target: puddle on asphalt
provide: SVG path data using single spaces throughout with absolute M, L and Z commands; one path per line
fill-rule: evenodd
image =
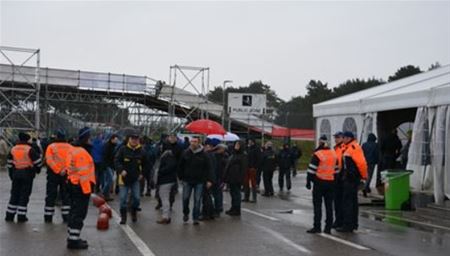
M 432 227 L 435 226 L 440 226 L 435 224 L 434 224 L 429 221 L 424 221 L 404 219 L 402 212 L 387 211 L 383 211 L 377 210 L 379 211 L 362 211 L 360 214 L 361 217 L 367 218 L 371 220 L 378 221 L 390 224 L 401 227 L 407 227 L 416 229 L 421 231 L 430 232 L 436 234 L 450 234 L 450 228 L 442 226 L 441 228 L 437 227 Z M 434 225 L 432 226 L 427 226 L 429 225 Z

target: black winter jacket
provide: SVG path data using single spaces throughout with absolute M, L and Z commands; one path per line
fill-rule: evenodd
M 233 151 L 233 153 L 229 159 L 225 168 L 224 175 L 224 182 L 230 184 L 242 184 L 244 180 L 245 172 L 247 168 L 247 155 L 241 151 Z
M 271 172 L 275 171 L 277 163 L 277 158 L 275 153 L 272 148 L 268 148 L 270 149 L 266 149 L 263 153 L 262 162 L 261 164 L 263 172 Z
M 256 169 L 259 168 L 261 160 L 261 152 L 258 146 L 257 145 L 253 145 L 248 148 L 248 168 L 252 168 Z
M 278 163 L 279 167 L 281 170 L 285 170 L 289 169 L 292 165 L 292 162 L 291 153 L 290 149 L 284 149 L 280 151 L 278 155 Z
M 162 153 L 162 154 L 160 159 L 159 168 L 157 175 L 157 184 L 159 185 L 178 182 L 177 181 L 177 160 L 173 151 L 171 150 L 167 150 Z
M 120 148 L 116 154 L 115 159 L 115 165 L 118 177 L 124 169 L 127 173 L 126 177 L 122 177 L 123 183 L 128 186 L 132 184 L 137 181 L 140 175 L 145 175 L 149 172 L 149 167 L 147 161 L 146 154 L 141 145 L 139 145 L 135 148 L 133 148 L 129 145 L 125 145 L 120 147 Z
M 214 182 L 215 178 L 214 173 L 209 156 L 204 151 L 202 146 L 201 146 L 193 152 L 191 148 L 186 149 L 181 156 L 178 168 L 178 177 L 184 182 L 197 184 L 200 183 L 204 183 L 207 181 Z

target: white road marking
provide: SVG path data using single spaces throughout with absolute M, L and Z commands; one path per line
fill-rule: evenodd
M 443 226 L 438 225 L 424 222 L 417 221 L 402 217 L 398 217 L 390 215 L 374 213 L 375 212 L 365 211 L 369 214 L 375 215 L 380 217 L 393 219 L 396 220 L 408 222 L 416 224 L 430 227 L 435 228 L 442 229 L 448 231 L 450 231 L 450 228 Z
M 335 241 L 360 250 L 371 250 L 370 248 L 362 246 L 352 242 L 327 234 L 323 233 L 320 233 L 319 235 L 325 238 L 330 239 Z
M 250 210 L 246 208 L 242 208 L 241 210 L 248 213 L 264 218 L 270 220 L 275 221 L 279 221 L 279 219 L 266 215 L 260 213 L 255 211 Z
M 268 228 L 261 226 L 256 226 L 265 232 L 269 233 L 269 234 L 288 245 L 294 248 L 303 253 L 307 254 L 311 254 L 311 251 L 306 248 L 303 246 L 297 244 L 285 237 L 281 234 Z
M 129 225 L 121 225 L 119 215 L 116 211 L 111 208 L 113 216 L 113 217 L 116 222 L 122 229 L 127 235 L 132 242 L 141 254 L 145 256 L 155 256 L 155 255 L 145 243 L 132 229 Z

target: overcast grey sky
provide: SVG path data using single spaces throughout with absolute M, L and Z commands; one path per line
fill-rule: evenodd
M 450 1 L 394 2 L 361 1 L 345 2 L 127 2 L 39 2 L 0 1 L 0 45 L 41 49 L 42 66 L 143 75 L 168 81 L 169 66 L 174 64 L 211 67 L 211 87 L 221 85 L 223 80 L 233 80 L 235 86 L 246 85 L 253 80 L 261 80 L 271 86 L 281 98 L 288 100 L 293 96 L 304 95 L 306 85 L 310 79 L 320 79 L 333 87 L 347 79 L 375 77 L 386 79 L 400 67 L 409 64 L 418 65 L 424 70 L 437 61 L 443 64 L 450 64 Z

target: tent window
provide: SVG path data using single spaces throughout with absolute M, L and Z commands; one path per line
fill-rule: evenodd
M 328 139 L 331 139 L 331 125 L 329 120 L 328 119 L 324 119 L 321 121 L 320 128 L 320 136 L 323 135 L 327 136 Z
M 354 119 L 355 118 L 349 117 L 344 120 L 343 129 L 343 131 L 349 131 L 353 132 L 353 134 L 357 135 L 357 128 L 356 123 Z

